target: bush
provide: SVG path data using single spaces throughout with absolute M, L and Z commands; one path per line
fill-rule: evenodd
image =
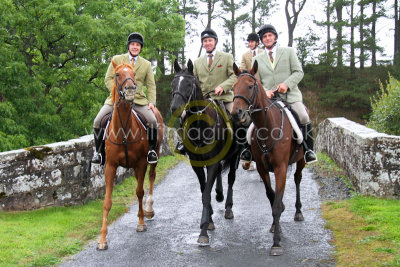
M 371 98 L 371 102 L 372 112 L 367 126 L 381 132 L 394 135 L 400 135 L 400 82 L 391 76 L 389 74 L 389 81 L 385 88 L 381 83 L 380 88 L 380 92 L 378 92 L 376 96 Z

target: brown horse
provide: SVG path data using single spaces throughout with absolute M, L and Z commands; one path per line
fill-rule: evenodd
M 112 93 L 113 107 L 112 117 L 106 132 L 106 155 L 105 174 L 106 192 L 103 204 L 103 220 L 97 247 L 98 250 L 104 250 L 108 248 L 106 239 L 107 231 L 107 223 L 108 215 L 112 205 L 111 199 L 116 171 L 118 166 L 122 166 L 126 168 L 133 168 L 137 183 L 136 193 L 139 201 L 138 222 L 137 231 L 142 232 L 146 230 L 146 224 L 144 220 L 144 216 L 151 218 L 155 215 L 152 207 L 153 201 L 153 187 L 156 174 L 156 167 L 157 163 L 151 164 L 149 174 L 150 186 L 146 209 L 143 208 L 145 202 L 143 198 L 144 194 L 143 184 L 147 168 L 147 155 L 149 147 L 145 128 L 143 125 L 133 113 L 132 106 L 136 90 L 136 82 L 134 68 L 132 64 L 125 64 L 117 65 L 113 60 L 112 62 L 115 72 L 114 85 Z M 163 135 L 163 119 L 157 109 L 155 115 L 159 124 L 157 154 L 159 154 L 159 150 Z
M 237 122 L 246 121 L 246 116 L 250 116 L 255 126 L 251 140 L 251 150 L 257 165 L 258 172 L 264 183 L 266 189 L 266 193 L 272 208 L 273 222 L 270 231 L 274 233 L 270 255 L 283 255 L 283 250 L 280 244 L 280 217 L 285 208 L 282 201 L 285 188 L 287 170 L 289 164 L 296 163 L 296 170 L 294 177 L 296 188 L 296 211 L 294 221 L 303 221 L 304 219 L 301 211 L 300 190 L 300 184 L 302 177 L 302 171 L 305 165 L 304 157 L 303 146 L 298 144 L 292 133 L 292 127 L 282 107 L 277 104 L 275 99 L 272 100 L 268 99 L 260 81 L 254 76 L 258 68 L 258 63 L 255 61 L 252 69 L 248 72 L 241 72 L 235 63 L 233 67 L 235 73 L 238 78 L 233 87 L 234 93 L 234 102 L 232 115 Z M 270 180 L 269 171 L 273 171 L 275 175 L 275 191 L 272 189 Z

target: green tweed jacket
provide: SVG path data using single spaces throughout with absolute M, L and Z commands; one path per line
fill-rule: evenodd
M 235 81 L 236 81 L 236 77 L 233 71 L 233 56 L 229 54 L 218 51 L 215 54 L 210 70 L 208 68 L 208 63 L 207 55 L 203 55 L 194 62 L 194 74 L 198 79 L 200 83 L 202 89 L 203 95 L 211 91 L 214 92 L 215 87 L 221 86 L 225 92 L 221 96 L 217 96 L 213 93 L 210 94 L 211 97 L 216 100 L 221 100 L 225 102 L 233 102 L 233 94 L 232 87 Z
M 134 103 L 140 105 L 147 105 L 150 103 L 156 104 L 156 88 L 153 71 L 151 65 L 149 61 L 139 56 L 134 66 L 135 74 L 136 72 L 137 91 L 135 96 Z M 114 84 L 114 78 L 115 76 L 114 69 L 111 62 L 110 63 L 104 80 L 106 86 L 110 92 L 110 96 L 106 99 L 105 104 L 112 105 L 111 98 L 112 89 Z M 120 55 L 117 55 L 112 58 L 118 65 L 124 63 L 129 64 L 129 54 L 128 53 Z M 147 99 L 143 89 L 144 85 L 147 87 Z
M 276 89 L 277 85 L 284 82 L 288 87 L 288 90 L 286 94 L 280 94 L 281 98 L 289 103 L 302 102 L 302 94 L 297 85 L 302 79 L 304 75 L 301 65 L 293 48 L 289 47 L 282 47 L 278 46 L 274 60 L 274 69 L 270 64 L 269 57 L 265 51 L 253 58 L 252 63 L 257 59 L 258 65 L 258 74 L 265 90 L 271 90 Z

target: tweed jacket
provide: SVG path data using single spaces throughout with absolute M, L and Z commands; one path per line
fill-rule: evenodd
M 210 94 L 211 97 L 216 100 L 221 100 L 225 102 L 233 102 L 233 94 L 232 87 L 235 81 L 236 81 L 236 77 L 233 71 L 233 65 L 234 61 L 232 55 L 218 51 L 215 54 L 210 70 L 208 69 L 207 58 L 207 54 L 202 56 L 195 60 L 194 65 L 194 74 L 198 79 L 200 83 L 203 95 L 211 91 L 214 92 L 215 87 L 221 86 L 225 92 L 220 96 L 215 96 L 215 93 Z
M 147 105 L 150 103 L 156 104 L 156 88 L 153 71 L 150 62 L 139 55 L 134 66 L 134 70 L 136 74 L 137 90 L 134 101 L 135 104 L 142 105 Z M 105 104 L 112 105 L 111 98 L 112 90 L 114 83 L 114 78 L 115 76 L 114 69 L 110 61 L 105 77 L 105 84 L 110 92 L 110 96 L 106 99 Z M 121 55 L 117 55 L 112 58 L 118 65 L 124 63 L 129 64 L 129 54 L 127 53 Z M 147 87 L 147 98 L 144 92 L 143 87 Z
M 242 57 L 240 68 L 242 71 L 245 70 L 250 70 L 252 66 L 252 60 L 253 56 L 250 50 L 249 50 L 243 54 Z M 265 51 L 259 48 L 258 48 L 257 55 Z
M 271 65 L 269 57 L 265 51 L 253 58 L 253 65 L 256 59 L 258 63 L 258 74 L 265 90 L 271 90 L 276 89 L 277 85 L 284 82 L 288 87 L 288 90 L 286 94 L 280 94 L 281 98 L 289 103 L 302 102 L 302 94 L 297 85 L 302 79 L 304 75 L 301 65 L 298 59 L 294 48 L 288 47 L 283 47 L 277 46 L 276 55 L 274 59 L 274 69 Z

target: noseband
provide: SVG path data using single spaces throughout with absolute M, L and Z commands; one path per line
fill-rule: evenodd
M 238 77 L 247 76 L 251 77 L 254 81 L 254 90 L 250 100 L 245 96 L 243 95 L 239 95 L 239 94 L 234 96 L 233 99 L 234 100 L 237 98 L 239 98 L 245 101 L 248 105 L 248 112 L 249 110 L 251 114 L 253 111 L 256 99 L 256 96 L 258 92 L 258 87 L 257 78 L 253 75 L 249 73 L 243 73 L 238 76 Z

